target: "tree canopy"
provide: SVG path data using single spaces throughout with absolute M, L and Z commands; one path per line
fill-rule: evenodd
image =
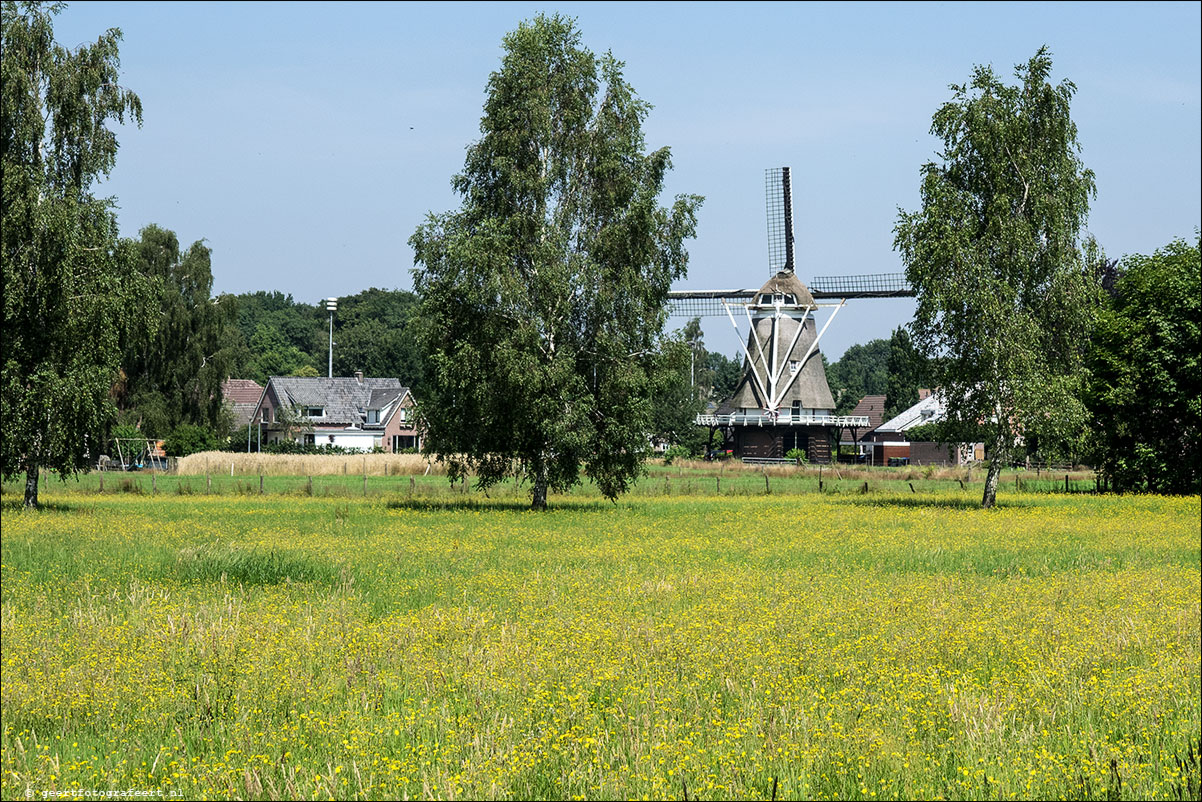
M 882 395 L 886 393 L 888 382 L 888 362 L 890 354 L 890 340 L 876 339 L 864 344 L 856 344 L 849 347 L 838 361 L 827 364 L 823 355 L 828 382 L 836 403 L 836 414 L 848 414 L 865 395 Z
M 92 195 L 94 183 L 114 168 L 118 140 L 108 124 L 131 119 L 141 124 L 142 109 L 139 97 L 119 85 L 119 30 L 110 29 L 92 43 L 70 50 L 54 42 L 53 19 L 62 6 L 4 2 L 2 18 L 2 129 L 0 145 L 3 179 L 3 214 L 0 251 L 4 281 L 2 410 L 3 430 L 0 465 L 4 478 L 26 473 L 25 505 L 36 506 L 39 470 L 50 467 L 63 475 L 77 472 L 100 455 L 102 435 L 116 412 L 110 396 L 131 330 L 148 326 L 145 313 L 151 292 L 137 268 L 133 244 L 119 240 L 112 201 Z
M 504 38 L 502 64 L 489 78 L 480 139 L 469 147 L 463 171 L 451 183 L 463 199 L 459 210 L 430 216 L 409 240 L 415 251 L 414 285 L 421 303 L 418 340 L 427 357 L 418 405 L 427 428 L 426 449 L 448 461 L 452 480 L 472 469 L 483 488 L 512 473 L 531 481 L 532 507 L 544 507 L 548 489 L 565 489 L 579 482 L 582 467 L 608 498 L 616 498 L 640 472 L 652 425 L 651 393 L 664 366 L 659 346 L 669 285 L 687 270 L 686 240 L 694 235 L 699 196 L 678 196 L 670 210 L 658 202 L 671 161 L 668 147 L 646 153 L 642 124 L 650 108 L 623 78 L 622 63 L 609 54 L 599 57 L 583 46 L 574 21 L 555 15 L 523 23 Z
M 886 402 L 884 412 L 884 419 L 889 420 L 919 402 L 919 390 L 925 382 L 927 367 L 925 357 L 915 346 L 906 327 L 898 327 L 891 335 L 886 366 Z
M 1095 190 L 1094 174 L 1083 166 L 1069 104 L 1076 88 L 1070 81 L 1050 84 L 1051 56 L 1045 47 L 1015 70 L 1019 85 L 1004 84 L 989 67 L 976 66 L 969 84 L 952 86 L 953 97 L 934 114 L 931 131 L 944 142 L 939 161 L 922 167 L 921 209 L 910 213 L 899 210 L 895 241 L 918 299 L 913 331 L 918 348 L 933 357 L 933 380 L 945 396 L 951 418 L 988 423 L 991 463 L 981 504 L 993 506 L 1000 469 L 1023 434 L 1035 433 L 1042 439 L 1070 437 L 1084 430 L 1087 415 L 1080 400 L 1083 358 L 1097 304 L 1096 257 L 1091 240 L 1083 240 L 1082 231 Z
M 182 253 L 175 233 L 152 224 L 142 229 L 140 238 L 135 244 L 139 270 L 155 290 L 154 307 L 150 312 L 157 325 L 143 329 L 140 320 L 121 363 L 125 374 L 118 400 L 126 420 L 137 421 L 144 435 L 161 438 L 181 424 L 199 425 L 215 432 L 229 428 L 223 417 L 221 382 L 230 375 L 238 351 L 232 339 L 236 302 L 232 296 L 211 297 L 212 277 L 210 249 L 198 240 Z
M 1202 239 L 1191 245 L 1178 239 L 1150 256 L 1134 255 L 1123 258 L 1111 299 L 1100 316 L 1092 343 L 1088 403 L 1095 420 L 1093 436 L 1099 451 L 1098 467 L 1115 490 L 1184 493 L 1197 493 L 1202 482 L 1202 369 L 1199 362 L 1202 307 Z

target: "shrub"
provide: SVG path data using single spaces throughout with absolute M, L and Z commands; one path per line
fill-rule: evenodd
M 166 454 L 170 456 L 181 457 L 204 451 L 217 450 L 221 444 L 216 435 L 205 427 L 189 424 L 180 424 L 165 438 L 163 447 Z
M 671 465 L 675 459 L 687 459 L 691 457 L 692 453 L 690 449 L 682 445 L 673 445 L 664 452 L 663 457 L 665 465 Z
M 807 454 L 803 449 L 797 448 L 793 448 L 785 454 L 786 459 L 794 460 L 799 465 L 807 464 L 808 460 Z

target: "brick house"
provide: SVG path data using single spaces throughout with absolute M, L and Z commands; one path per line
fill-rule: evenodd
M 369 451 L 378 448 L 390 453 L 409 448 L 420 448 L 420 434 L 416 427 L 413 392 L 394 378 L 366 378 L 359 372 L 353 377 L 271 377 L 262 392 L 253 414 L 253 420 L 261 426 L 263 444 L 291 440 L 303 445 L 336 446 L 359 451 Z M 281 415 L 283 409 L 291 410 L 293 426 L 286 426 L 287 414 Z

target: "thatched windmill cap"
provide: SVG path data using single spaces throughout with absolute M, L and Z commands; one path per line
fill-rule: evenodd
M 773 295 L 784 295 L 785 306 L 812 307 L 816 304 L 813 297 L 808 289 L 792 271 L 780 271 L 767 281 L 759 291 L 756 300 L 756 305 L 773 305 Z

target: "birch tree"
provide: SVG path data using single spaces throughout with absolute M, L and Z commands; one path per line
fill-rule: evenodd
M 608 53 L 599 57 L 583 46 L 573 20 L 541 15 L 505 36 L 501 66 L 489 79 L 479 140 L 469 147 L 463 171 L 451 181 L 463 202 L 458 210 L 429 217 L 409 240 L 415 251 L 414 287 L 421 301 L 418 340 L 426 356 L 418 401 L 428 452 L 448 461 L 452 480 L 473 471 L 482 489 L 514 473 L 530 483 L 533 508 L 545 507 L 548 489 L 563 490 L 581 481 L 582 469 L 609 499 L 625 491 L 641 470 L 652 422 L 651 394 L 665 365 L 657 347 L 664 326 L 666 294 L 673 280 L 686 274 L 685 240 L 694 235 L 699 196 L 678 196 L 670 209 L 658 203 L 671 158 L 667 147 L 646 153 L 642 124 L 651 107 L 625 82 L 622 63 Z
M 922 167 L 921 209 L 908 213 L 900 210 L 894 239 L 918 298 L 913 330 L 917 346 L 932 358 L 933 379 L 949 405 L 949 417 L 970 427 L 983 423 L 989 433 L 990 460 L 982 507 L 994 506 L 999 473 L 1024 433 L 1038 433 L 1042 439 L 1066 438 L 1084 429 L 1087 418 L 1081 399 L 1082 362 L 1098 300 L 1093 239 L 1082 236 L 1091 198 L 1096 195 L 1094 174 L 1083 166 L 1069 104 L 1076 90 L 1070 81 L 1051 84 L 1052 60 L 1043 47 L 1028 62 L 1015 68 L 1018 85 L 1004 84 L 989 66 L 976 66 L 969 84 L 951 86 L 953 97 L 934 114 L 931 132 L 944 142 L 938 160 Z
M 111 28 L 92 43 L 70 51 L 54 42 L 52 18 L 63 6 L 7 2 L 3 3 L 2 114 L 0 150 L 3 172 L 3 216 L 0 249 L 4 281 L 2 410 L 3 430 L 0 465 L 5 478 L 26 474 L 25 506 L 37 506 L 39 470 L 47 467 L 65 475 L 81 470 L 98 457 L 104 443 L 99 439 L 115 411 L 110 396 L 130 327 L 144 325 L 139 314 L 149 296 L 145 280 L 137 273 L 132 245 L 119 239 L 111 200 L 93 196 L 93 185 L 114 167 L 118 144 L 109 122 L 141 121 L 140 99 L 118 85 L 120 31 Z

